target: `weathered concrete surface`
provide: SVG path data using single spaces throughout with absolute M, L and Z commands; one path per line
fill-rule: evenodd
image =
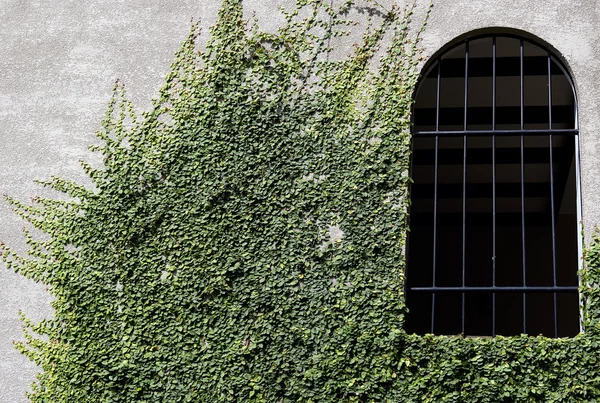
M 207 27 L 214 21 L 220 0 L 147 0 L 141 3 L 117 0 L 32 2 L 28 0 L 4 0 L 0 7 L 0 135 L 0 191 L 24 200 L 46 191 L 33 184 L 33 180 L 55 174 L 72 178 L 82 177 L 77 160 L 88 157 L 87 145 L 94 141 L 93 134 L 99 128 L 114 80 L 119 77 L 125 82 L 131 97 L 140 110 L 146 109 L 159 88 L 175 51 L 188 32 L 191 19 L 200 20 L 203 27 Z M 560 54 L 571 69 L 577 88 L 580 106 L 583 215 L 588 232 L 600 219 L 600 148 L 599 87 L 596 79 L 600 72 L 599 26 L 600 4 L 594 1 L 540 0 L 437 0 L 423 42 L 426 55 L 432 55 L 447 43 L 468 32 L 491 27 L 499 27 L 523 30 L 543 40 Z M 25 402 L 24 394 L 33 380 L 36 368 L 12 348 L 11 340 L 21 338 L 18 309 L 35 319 L 51 314 L 49 298 L 42 287 L 0 268 L 0 403 Z M 246 0 L 247 10 L 254 9 L 261 24 L 273 28 L 279 23 L 277 7 L 293 5 L 292 0 Z M 3 202 L 0 207 L 0 240 L 22 248 L 21 223 Z M 354 37 L 339 43 L 340 53 L 349 50 Z M 416 19 L 421 17 L 429 1 L 420 0 Z M 358 19 L 365 20 L 365 14 L 356 13 Z

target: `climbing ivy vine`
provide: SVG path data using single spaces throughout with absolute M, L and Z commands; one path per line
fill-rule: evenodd
M 241 0 L 225 0 L 206 46 L 201 46 L 197 24 L 181 47 L 151 111 L 138 118 L 118 81 L 94 150 L 104 158 L 101 168 L 82 163 L 92 187 L 55 177 L 44 184 L 68 196 L 59 199 L 37 198 L 31 205 L 9 198 L 17 213 L 48 236 L 40 238 L 25 232 L 30 249 L 25 257 L 3 245 L 3 261 L 24 276 L 46 284 L 54 298 L 54 317 L 35 324 L 24 317 L 25 341 L 16 347 L 42 368 L 29 396 L 32 402 L 382 402 L 454 402 L 593 401 L 600 393 L 597 331 L 599 248 L 597 241 L 588 251 L 586 272 L 582 273 L 587 333 L 572 339 L 553 340 L 539 337 L 480 339 L 407 335 L 402 328 L 406 309 L 403 298 L 411 103 L 420 61 L 419 42 L 423 21 L 411 22 L 414 7 L 385 9 L 373 3 L 380 18 L 370 24 L 351 54 L 333 58 L 332 47 L 355 26 L 349 16 L 356 10 L 351 0 L 333 6 L 325 0 L 298 0 L 295 9 L 283 13 L 284 22 L 276 33 L 262 32 L 257 23 L 244 21 Z

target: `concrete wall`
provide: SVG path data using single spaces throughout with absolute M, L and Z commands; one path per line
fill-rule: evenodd
M 189 31 L 191 19 L 206 18 L 206 26 L 216 16 L 218 1 L 183 0 L 171 1 L 149 0 L 137 3 L 123 0 L 81 1 L 60 0 L 45 2 L 25 0 L 2 0 L 0 7 L 0 191 L 26 201 L 33 195 L 47 193 L 32 181 L 45 178 L 53 174 L 74 178 L 81 176 L 78 160 L 89 156 L 87 146 L 94 141 L 94 132 L 99 129 L 115 78 L 124 80 L 134 101 L 142 109 L 149 107 L 151 99 L 157 92 L 179 45 Z M 49 298 L 42 287 L 0 267 L 0 403 L 26 402 L 24 394 L 33 380 L 37 368 L 13 348 L 11 340 L 21 338 L 21 326 L 18 316 L 19 309 L 36 319 L 50 314 Z M 22 247 L 23 241 L 20 231 L 23 224 L 9 209 L 5 202 L 0 202 L 0 241 Z
M 0 117 L 0 193 L 12 195 L 24 200 L 46 191 L 33 184 L 33 180 L 55 174 L 72 178 L 81 177 L 78 160 L 89 156 L 87 149 L 100 125 L 114 80 L 118 77 L 125 82 L 131 97 L 140 110 L 148 108 L 162 81 L 174 53 L 187 33 L 192 17 L 206 27 L 214 21 L 220 0 L 147 0 L 141 3 L 122 0 L 56 0 L 42 3 L 29 0 L 3 0 L 0 9 Z M 425 53 L 430 56 L 448 42 L 468 32 L 491 27 L 518 29 L 539 37 L 559 53 L 571 69 L 577 88 L 580 108 L 583 214 L 587 232 L 600 220 L 600 145 L 596 135 L 600 128 L 598 109 L 600 87 L 596 86 L 600 71 L 598 40 L 600 4 L 594 1 L 540 0 L 437 0 L 424 39 Z M 51 314 L 50 299 L 42 287 L 0 268 L 0 403 L 25 402 L 24 394 L 33 380 L 36 368 L 13 349 L 11 340 L 21 338 L 19 308 L 35 320 Z M 10 211 L 6 203 L 0 203 L 0 240 L 22 248 L 21 223 Z M 246 1 L 247 8 L 256 10 L 261 24 L 273 27 L 280 21 L 276 16 L 278 6 L 292 4 L 292 0 Z M 348 50 L 351 40 L 339 44 L 342 52 Z M 420 0 L 419 15 L 423 13 L 428 2 Z M 357 14 L 357 18 L 364 20 L 365 14 Z M 385 0 L 388 6 L 394 0 Z

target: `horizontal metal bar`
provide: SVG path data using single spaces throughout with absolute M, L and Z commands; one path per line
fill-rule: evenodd
M 463 131 L 465 130 L 435 131 L 420 131 L 414 132 L 414 136 L 453 136 L 476 135 L 513 135 L 520 136 L 521 134 L 526 135 L 547 135 L 551 134 L 560 135 L 578 135 L 580 130 L 574 129 L 554 129 L 550 130 L 546 129 L 540 130 L 523 130 L 515 129 L 513 130 L 471 130 Z
M 409 291 L 422 292 L 442 292 L 446 291 L 463 292 L 481 291 L 498 292 L 561 292 L 578 291 L 578 286 L 573 286 L 541 287 L 529 286 L 525 287 L 519 286 L 514 287 L 510 286 L 482 287 L 470 287 L 412 287 L 408 288 Z

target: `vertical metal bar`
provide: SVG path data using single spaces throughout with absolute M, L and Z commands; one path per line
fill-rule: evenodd
M 549 130 L 552 130 L 552 80 L 551 65 L 552 61 L 550 53 L 547 54 L 547 59 L 548 81 L 547 86 L 548 84 L 548 103 L 549 123 L 549 127 L 548 125 Z
M 495 134 L 492 134 L 492 215 L 492 286 L 496 287 L 496 138 Z M 493 66 L 492 73 L 492 130 L 496 130 L 496 37 L 493 37 L 492 50 L 493 52 L 492 59 Z M 496 293 L 492 292 L 492 336 L 495 337 L 496 333 Z
M 466 283 L 466 203 L 466 186 L 467 164 L 467 135 L 463 135 L 463 176 L 462 180 L 463 184 L 462 201 L 462 287 L 465 287 Z M 463 128 L 466 133 L 467 128 L 468 91 L 468 75 L 469 53 L 469 42 L 466 40 L 465 47 L 465 66 L 464 89 L 464 117 Z M 465 331 L 465 293 L 462 291 L 461 333 L 464 335 Z
M 439 136 L 435 135 L 434 174 L 434 200 L 433 223 L 433 256 L 432 279 L 432 286 L 436 287 L 436 274 L 437 252 L 437 213 L 438 191 L 438 164 L 439 142 Z M 437 74 L 436 109 L 436 131 L 439 131 L 440 103 L 441 71 L 441 58 L 438 62 Z M 435 292 L 432 292 L 431 323 L 431 333 L 434 333 L 435 315 Z
M 432 292 L 432 302 L 431 321 L 431 328 L 430 333 L 434 334 L 434 328 L 435 310 L 435 296 L 436 296 L 435 292 L 436 291 Z
M 524 134 L 521 132 L 520 139 L 521 165 L 520 164 L 521 187 L 521 211 L 522 215 L 521 219 L 522 245 L 522 277 L 523 287 L 526 287 L 526 261 L 525 228 L 525 204 L 524 181 Z M 520 41 L 520 126 L 521 130 L 524 130 L 524 70 L 523 66 L 524 62 L 524 46 L 522 38 Z M 526 318 L 527 316 L 526 293 L 523 291 L 523 333 L 527 333 Z
M 468 39 L 465 43 L 465 70 L 464 75 L 465 73 L 464 82 L 464 113 L 463 130 L 466 131 L 467 129 L 467 118 L 468 96 L 468 82 L 469 48 L 469 42 Z M 466 139 L 466 134 L 465 137 Z
M 556 250 L 556 238 L 555 215 L 554 190 L 553 158 L 553 136 L 550 132 L 549 137 L 549 161 L 550 187 L 551 221 L 552 243 L 552 257 L 553 279 L 553 287 L 557 286 Z M 551 56 L 548 52 L 548 95 L 549 127 L 550 131 L 552 128 L 552 86 L 551 63 Z M 554 338 L 558 337 L 557 305 L 557 294 L 555 291 L 553 295 L 554 331 Z
M 520 130 L 524 130 L 524 43 L 522 39 L 520 41 Z
M 432 279 L 432 286 L 436 288 L 436 275 L 437 253 L 437 215 L 438 193 L 438 164 L 439 142 L 439 136 L 435 136 L 435 145 L 434 168 L 434 200 L 433 223 L 433 256 Z M 432 293 L 431 322 L 431 333 L 434 333 L 435 313 L 435 292 Z
M 441 83 L 441 59 L 438 59 L 437 64 L 437 78 L 436 99 L 436 117 L 435 132 L 439 131 L 440 123 L 440 97 L 441 91 L 440 93 Z

